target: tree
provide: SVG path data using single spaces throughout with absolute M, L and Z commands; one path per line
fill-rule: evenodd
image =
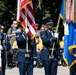
M 6 32 L 10 26 L 12 22 L 12 20 L 16 19 L 16 0 L 12 1 L 14 0 L 1 0 L 0 3 L 0 23 L 4 25 L 5 29 Z
M 55 25 L 57 25 L 58 15 L 59 17 L 60 8 L 62 0 L 36 0 L 34 3 L 34 0 L 33 1 L 34 5 L 35 9 L 34 7 L 36 20 L 38 23 L 41 22 L 40 19 L 42 19 L 42 22 L 42 23 L 38 25 L 41 25 L 47 18 L 54 18 L 55 22 Z M 40 26 L 40 27 L 41 27 L 42 26 Z

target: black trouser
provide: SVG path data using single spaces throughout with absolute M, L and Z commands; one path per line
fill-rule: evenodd
M 5 69 L 6 65 L 4 63 L 2 66 L 3 75 L 5 75 Z
M 6 56 L 5 51 L 2 51 L 1 55 L 2 59 L 2 69 L 3 75 L 5 75 L 5 71 L 6 65 Z
M 70 75 L 76 75 L 76 62 L 70 69 Z
M 58 60 L 54 61 L 50 60 L 44 60 L 43 62 L 45 73 L 45 75 L 57 75 L 57 72 Z
M 33 63 L 30 63 L 26 64 L 28 63 L 23 63 L 19 62 L 18 64 L 19 68 L 19 71 L 20 75 L 33 75 Z
M 4 72 L 0 71 L 0 75 L 3 75 L 3 73 Z
M 8 66 L 11 67 L 12 67 L 13 63 L 13 54 L 11 54 L 10 50 L 7 54 Z

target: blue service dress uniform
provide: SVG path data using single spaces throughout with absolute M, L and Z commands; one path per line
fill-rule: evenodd
M 10 44 L 9 39 L 5 33 L 1 33 L 0 36 L 1 44 L 3 48 L 3 50 L 1 50 L 1 54 L 2 64 L 2 72 L 0 72 L 0 75 L 5 75 L 5 71 L 6 63 L 7 59 L 6 61 L 6 53 L 9 49 L 10 51 Z
M 41 58 L 43 61 L 44 68 L 45 72 L 45 75 L 57 75 L 57 72 L 58 60 L 60 57 L 60 47 L 58 42 L 54 40 L 53 34 L 55 33 L 52 29 L 51 31 L 47 29 L 47 30 L 41 32 L 40 35 L 43 42 L 44 47 L 41 52 Z M 51 49 L 53 45 L 54 41 L 55 42 L 55 46 L 53 56 L 54 54 L 54 58 L 53 59 L 49 58 L 49 55 L 51 55 Z
M 73 65 L 72 66 L 70 69 L 70 75 L 76 75 L 76 63 Z
M 16 34 L 16 39 L 19 50 L 17 54 L 15 59 L 18 63 L 18 64 L 20 75 L 33 75 L 33 66 L 34 56 L 35 58 L 37 54 L 36 53 L 36 44 L 34 39 L 31 40 L 28 36 L 27 35 L 25 32 L 21 32 Z M 29 51 L 30 57 L 26 58 L 25 55 L 27 53 L 26 50 L 26 38 L 28 37 L 28 50 L 31 50 Z

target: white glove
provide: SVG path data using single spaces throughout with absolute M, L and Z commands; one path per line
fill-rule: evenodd
M 3 48 L 1 44 L 0 46 L 0 50 L 3 50 Z
M 55 38 L 58 38 L 59 34 L 55 32 L 54 35 Z
M 26 34 L 28 34 L 29 30 L 27 27 L 25 30 Z
M 36 65 L 36 61 L 34 61 L 34 65 Z

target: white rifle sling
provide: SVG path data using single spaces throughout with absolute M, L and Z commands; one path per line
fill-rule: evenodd
M 28 36 L 26 39 L 26 52 L 28 53 L 29 52 L 28 49 Z

